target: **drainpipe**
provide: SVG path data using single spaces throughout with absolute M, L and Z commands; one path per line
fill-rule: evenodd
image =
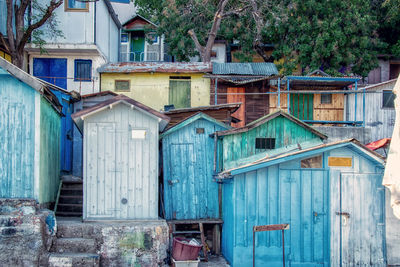
M 97 44 L 96 35 L 96 30 L 97 24 L 96 22 L 97 18 L 97 14 L 96 5 L 97 1 L 95 1 L 94 4 L 94 44 Z

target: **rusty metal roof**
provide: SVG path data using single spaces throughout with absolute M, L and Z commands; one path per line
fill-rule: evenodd
M 206 63 L 178 62 L 119 62 L 117 63 L 110 63 L 103 66 L 98 69 L 98 73 L 147 73 L 151 72 L 172 73 L 204 73 L 212 71 L 211 63 Z
M 277 69 L 274 63 L 265 62 L 263 63 L 214 63 L 212 73 L 215 75 L 244 75 L 265 76 L 273 76 L 279 74 Z

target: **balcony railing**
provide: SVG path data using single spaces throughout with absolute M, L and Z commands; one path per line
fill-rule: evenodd
M 172 61 L 167 59 L 172 58 L 166 54 L 165 53 L 163 57 L 161 57 L 160 53 L 155 51 L 150 51 L 152 52 L 121 52 L 120 56 L 120 60 L 123 62 L 138 62 L 157 61 Z

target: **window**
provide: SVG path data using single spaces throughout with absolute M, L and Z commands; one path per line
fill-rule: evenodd
M 92 60 L 88 60 L 76 59 L 75 62 L 74 81 L 77 81 L 90 82 L 92 77 L 91 73 L 92 69 Z
M 331 104 L 332 102 L 332 94 L 321 94 L 321 104 Z
M 88 2 L 86 2 L 75 0 L 65 0 L 64 4 L 65 6 L 65 11 L 84 11 L 88 12 L 89 10 Z
M 322 168 L 322 155 L 317 156 L 301 160 L 301 168 Z
M 205 133 L 205 129 L 203 128 L 196 128 L 196 134 L 204 134 Z
M 129 41 L 129 37 L 127 33 L 121 33 L 121 42 L 123 43 L 127 43 Z
M 394 108 L 394 104 L 395 94 L 390 90 L 384 90 L 383 93 L 383 102 L 382 107 L 385 108 Z
M 128 80 L 116 80 L 115 83 L 115 91 L 128 92 L 130 91 L 130 81 Z
M 275 138 L 256 138 L 256 149 L 274 149 L 275 147 Z
M 158 40 L 158 36 L 154 33 L 148 33 L 147 36 L 146 36 L 149 42 L 149 43 L 154 44 L 159 44 Z

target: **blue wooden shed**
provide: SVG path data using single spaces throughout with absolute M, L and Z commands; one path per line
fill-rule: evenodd
M 251 266 L 253 251 L 253 226 L 286 223 L 290 224 L 290 229 L 285 231 L 285 257 L 287 266 L 386 266 L 385 236 L 384 193 L 382 178 L 385 161 L 380 155 L 368 149 L 355 140 L 351 139 L 297 150 L 271 156 L 266 155 L 263 159 L 224 171 L 220 175 L 223 181 L 223 215 L 222 252 L 232 266 Z M 280 231 L 256 233 L 255 244 L 255 266 L 282 266 L 282 236 Z
M 218 184 L 214 181 L 214 177 L 216 165 L 214 150 L 215 140 L 212 135 L 217 131 L 223 131 L 231 127 L 203 113 L 199 112 L 171 128 L 161 135 L 162 141 L 162 153 L 164 181 L 164 196 L 165 216 L 167 220 L 177 219 L 175 220 L 219 218 Z
M 28 74 L 0 57 L 0 148 L 1 152 L 0 157 L 0 198 L 27 198 L 34 199 L 43 204 L 55 201 L 59 185 L 60 165 L 60 130 L 62 111 L 62 107 L 57 98 L 52 92 L 52 86 Z

